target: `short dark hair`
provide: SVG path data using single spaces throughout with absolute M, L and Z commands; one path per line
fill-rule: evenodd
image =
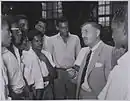
M 28 37 L 29 41 L 32 41 L 34 37 L 40 35 L 42 37 L 43 37 L 42 33 L 39 31 L 35 29 L 30 31 L 29 30 Z
M 44 23 L 47 23 L 46 19 L 42 18 L 39 19 L 35 21 L 35 25 L 40 21 Z
M 81 28 L 86 25 L 89 24 L 93 26 L 93 27 L 98 29 L 101 30 L 102 29 L 102 25 L 95 22 L 86 22 L 82 24 L 81 27 Z
M 61 18 L 57 19 L 56 23 L 58 27 L 59 23 L 68 22 L 67 18 L 65 17 L 59 17 Z
M 16 15 L 17 21 L 20 21 L 18 20 L 23 19 L 28 20 L 26 15 L 20 14 L 21 15 Z

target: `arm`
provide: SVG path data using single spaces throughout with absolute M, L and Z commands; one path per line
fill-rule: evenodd
M 76 57 L 76 59 L 81 49 L 81 46 L 79 37 L 77 35 L 77 37 L 76 40 L 77 38 L 76 43 L 76 52 L 75 50 L 76 54 L 75 53 Z

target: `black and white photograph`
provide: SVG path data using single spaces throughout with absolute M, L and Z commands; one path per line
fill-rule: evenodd
M 0 100 L 84 100 L 128 100 L 130 99 L 128 75 L 130 63 L 129 62 L 130 56 L 128 52 L 128 1 L 117 1 L 101 0 L 99 1 L 1 1 L 1 45 L 0 88 Z

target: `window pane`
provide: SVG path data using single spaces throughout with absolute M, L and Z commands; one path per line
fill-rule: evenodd
M 47 18 L 52 18 L 52 11 L 50 10 L 51 11 L 47 11 Z
M 108 6 L 110 5 L 106 6 L 106 14 L 110 14 L 110 6 Z
M 104 26 L 105 21 L 105 17 L 99 17 L 98 21 L 99 23 L 100 24 Z
M 53 12 L 53 17 L 56 18 L 57 18 L 57 12 Z
M 52 3 L 47 3 L 47 9 L 49 10 L 53 9 L 53 7 Z
M 46 3 L 42 3 L 42 10 L 46 10 Z
M 110 17 L 106 17 L 106 21 L 108 21 L 109 23 Z
M 98 4 L 100 5 L 104 5 L 105 3 L 105 1 L 99 1 Z
M 59 1 L 58 4 L 58 9 L 61 9 L 62 7 L 62 2 Z
M 105 10 L 105 6 L 100 6 L 98 10 L 99 15 L 104 15 Z
M 57 2 L 54 2 L 53 5 L 53 9 L 57 9 Z
M 106 1 L 105 0 L 106 4 L 110 4 L 110 1 Z
M 107 21 L 106 24 L 106 26 L 109 26 L 109 21 Z
M 46 18 L 46 11 L 42 11 L 42 17 L 45 18 Z

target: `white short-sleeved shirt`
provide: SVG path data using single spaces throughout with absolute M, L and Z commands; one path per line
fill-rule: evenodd
M 48 50 L 51 54 L 53 58 L 54 62 L 56 65 L 56 67 L 61 68 L 72 67 L 80 50 L 81 49 L 80 40 L 78 37 L 79 36 L 73 35 L 69 33 L 69 36 L 67 40 L 67 43 L 65 43 L 60 35 L 60 33 L 58 33 L 58 34 L 49 38 L 48 45 L 47 50 L 48 48 Z
M 33 82 L 36 89 L 41 89 L 45 87 L 49 84 L 49 81 L 45 82 L 43 81 L 43 77 L 48 76 L 49 73 L 45 63 L 42 61 L 40 61 L 40 60 L 33 50 L 32 51 L 32 47 L 29 51 L 23 52 L 23 62 L 25 65 L 24 72 L 25 70 L 24 74 L 26 78 L 28 83 L 31 84 L 33 84 Z M 55 67 L 55 65 L 52 60 L 51 54 L 49 52 L 42 50 L 42 52 L 49 60 L 52 66 Z

